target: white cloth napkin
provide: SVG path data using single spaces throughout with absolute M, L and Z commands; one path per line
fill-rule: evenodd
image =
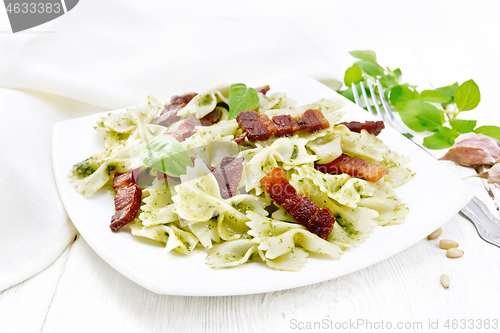
M 55 186 L 51 162 L 51 129 L 54 122 L 91 112 L 97 112 L 144 103 L 148 94 L 164 100 L 173 95 L 191 91 L 199 91 L 218 83 L 241 82 L 293 72 L 303 73 L 322 78 L 332 77 L 332 68 L 293 20 L 266 14 L 265 7 L 270 4 L 263 2 L 254 2 L 250 5 L 223 1 L 219 3 L 196 1 L 187 1 L 180 4 L 152 1 L 109 1 L 85 0 L 60 18 L 33 29 L 37 33 L 3 34 L 0 41 L 0 88 L 0 101 L 1 118 L 0 203 L 0 291 L 5 289 L 35 274 L 49 265 L 73 239 L 75 232 L 65 213 Z M 27 91 L 11 90 L 19 88 L 32 89 Z

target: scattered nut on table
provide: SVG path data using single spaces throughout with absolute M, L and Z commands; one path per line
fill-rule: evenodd
M 432 240 L 438 238 L 440 235 L 441 237 L 442 232 L 442 228 L 439 228 L 433 232 L 426 237 L 430 240 Z
M 446 252 L 446 256 L 450 258 L 458 258 L 462 256 L 463 256 L 464 253 L 465 252 L 460 249 L 456 248 L 448 248 Z
M 452 248 L 456 248 L 460 245 L 455 241 L 447 239 L 442 239 L 444 240 L 440 240 L 439 245 L 441 249 L 447 249 L 445 250 Z
M 450 277 L 446 274 L 442 274 L 440 277 L 440 281 L 442 285 L 445 289 L 448 289 L 450 285 Z

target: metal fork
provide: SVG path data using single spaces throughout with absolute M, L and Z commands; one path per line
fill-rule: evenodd
M 473 197 L 473 199 L 462 208 L 460 213 L 473 223 L 481 239 L 500 248 L 500 220 L 493 216 L 485 204 L 477 197 Z M 380 101 L 383 107 L 383 110 L 380 106 L 374 91 L 373 85 L 368 81 L 367 84 L 372 100 L 371 104 L 367 94 L 363 82 L 359 82 L 362 94 L 366 107 L 371 114 L 383 120 L 385 124 L 391 127 L 402 134 L 409 132 L 395 117 L 386 99 L 383 88 L 378 80 L 375 83 L 378 89 Z M 359 94 L 354 83 L 352 83 L 351 87 L 355 101 L 358 106 L 363 107 Z M 376 112 L 372 109 L 372 104 L 375 108 Z M 410 138 L 411 141 L 418 144 Z M 423 147 L 418 146 L 426 151 Z

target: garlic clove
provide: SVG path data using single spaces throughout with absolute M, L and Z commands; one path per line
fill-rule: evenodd
M 448 160 L 464 166 L 483 165 L 494 165 L 500 158 L 500 143 L 494 138 L 484 135 L 472 133 L 468 133 L 459 136 L 456 140 L 454 145 L 450 149 L 440 160 Z
M 496 184 L 500 185 L 500 163 L 497 163 L 491 168 L 489 170 L 477 175 L 476 177 L 479 177 L 487 180 L 488 183 L 492 184 Z

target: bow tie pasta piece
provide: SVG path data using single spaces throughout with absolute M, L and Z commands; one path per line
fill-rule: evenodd
M 205 222 L 199 222 L 187 225 L 182 229 L 186 229 L 196 236 L 197 238 L 204 247 L 208 249 L 212 248 L 213 243 L 220 243 L 221 241 L 219 234 L 217 230 L 218 223 L 216 219 L 212 219 Z
M 402 199 L 398 197 L 396 193 L 389 183 L 385 182 L 378 182 L 374 184 L 375 190 L 372 196 L 367 196 L 362 198 L 359 203 L 359 207 L 365 207 L 377 211 L 379 215 L 375 220 L 379 225 L 399 224 L 404 223 L 406 217 L 409 213 L 409 209 Z
M 289 223 L 271 219 L 259 214 L 249 212 L 247 216 L 251 219 L 247 224 L 251 230 L 247 233 L 254 237 L 253 241 L 259 244 L 258 249 L 264 252 L 267 259 L 274 259 L 289 252 L 294 252 L 297 245 L 307 251 L 330 256 L 335 259 L 340 259 L 340 255 L 343 251 L 336 245 L 328 242 L 311 233 L 304 226 L 294 223 Z
M 375 192 L 376 188 L 374 184 L 368 181 L 352 177 L 346 174 L 335 175 L 325 174 L 309 166 L 304 166 L 295 168 L 299 173 L 291 176 L 294 182 L 300 182 L 301 179 L 308 179 L 325 195 L 341 204 L 352 208 L 356 208 L 361 200 L 361 196 L 372 196 Z
M 266 110 L 277 109 L 289 109 L 296 105 L 297 101 L 287 97 L 285 93 L 278 92 L 270 95 L 271 96 L 263 95 L 262 93 L 258 93 L 259 97 L 258 110 L 261 112 Z
M 181 177 L 181 183 L 175 187 L 176 196 L 171 197 L 176 206 L 175 211 L 181 218 L 193 222 L 200 222 L 210 220 L 216 211 L 222 212 L 232 207 L 221 198 L 217 181 L 212 173 L 201 159 L 197 158 L 193 168 L 187 168 L 187 174 Z M 245 219 L 242 213 L 239 217 Z
M 234 137 L 235 133 L 236 133 L 238 128 L 238 124 L 233 120 L 220 120 L 219 122 L 210 126 L 201 126 L 197 127 L 197 133 L 204 138 L 211 139 L 213 140 L 216 136 L 222 137 L 231 135 Z
M 246 239 L 241 239 L 224 242 L 220 244 L 214 245 L 208 252 L 206 264 L 210 266 L 210 268 L 217 269 L 237 266 L 253 260 L 259 256 L 254 254 L 258 253 L 256 244 L 250 240 Z
M 264 251 L 258 250 L 259 257 L 263 260 L 266 265 L 273 269 L 278 270 L 294 272 L 298 272 L 304 267 L 307 262 L 308 253 L 300 248 L 295 248 L 293 252 L 288 252 L 274 259 L 270 259 L 266 257 Z
M 183 118 L 187 118 L 191 115 L 195 115 L 199 119 L 203 118 L 206 115 L 214 110 L 218 103 L 223 103 L 228 104 L 229 100 L 229 89 L 230 85 L 221 85 L 203 92 L 195 96 L 185 107 L 178 111 L 177 115 Z
M 150 226 L 160 224 L 164 224 L 177 221 L 178 217 L 174 210 L 173 202 L 171 199 L 171 192 L 165 180 L 155 179 L 151 187 L 144 190 L 143 193 L 143 204 L 141 207 L 141 212 L 138 216 L 144 226 Z
M 137 123 L 148 124 L 163 111 L 165 105 L 157 101 L 154 97 L 148 96 L 148 103 L 144 105 L 132 107 L 123 112 L 119 112 L 109 113 L 107 117 L 102 117 L 100 121 L 96 125 L 95 129 L 99 131 L 104 131 L 109 133 L 113 132 L 118 133 L 129 133 L 136 129 Z
M 337 136 L 338 137 L 331 136 L 317 138 L 315 141 L 310 141 L 305 145 L 309 148 L 314 152 L 318 159 L 317 163 L 322 164 L 330 163 L 337 158 L 342 155 L 341 137 Z
M 232 140 L 235 137 L 231 134 L 224 134 L 226 129 L 234 129 L 233 123 L 226 126 L 221 126 L 220 132 L 216 133 L 215 131 L 202 135 L 202 128 L 211 128 L 209 127 L 198 127 L 198 132 L 181 143 L 191 157 L 201 158 L 206 164 L 218 167 L 225 156 L 236 156 L 239 151 L 238 145 Z
M 182 254 L 190 254 L 196 246 L 199 240 L 191 233 L 181 229 L 172 224 L 168 225 L 156 225 L 147 227 L 142 225 L 137 219 L 132 223 L 128 224 L 133 235 L 152 239 L 166 244 L 165 251 L 168 252 L 173 251 Z
M 409 157 L 401 155 L 391 150 L 389 150 L 384 154 L 384 158 L 379 165 L 385 166 L 389 170 L 389 174 L 384 177 L 384 182 L 391 185 L 393 187 L 397 187 L 402 185 L 410 180 L 415 175 L 415 171 L 406 166 L 410 161 Z
M 284 169 L 290 169 L 291 166 L 305 164 L 312 164 L 318 158 L 314 155 L 310 155 L 305 147 L 308 141 L 297 136 L 287 138 L 280 138 L 274 141 L 271 145 L 264 148 L 261 144 L 257 144 L 257 148 L 244 151 L 240 154 L 245 160 L 246 164 L 243 171 L 245 182 L 245 189 L 248 193 L 255 188 L 256 195 L 260 195 L 263 191 L 260 185 L 260 180 L 270 171 L 280 163 L 282 164 Z
M 75 165 L 72 170 L 68 175 L 69 181 L 76 189 L 76 191 L 83 194 L 88 199 L 109 182 L 111 181 L 115 172 L 126 172 L 142 166 L 137 158 L 118 158 L 115 156 L 109 156 L 109 152 L 104 153 L 94 155 L 87 159 Z
M 190 224 L 207 221 L 213 217 L 218 215 L 218 224 L 217 228 L 220 237 L 225 240 L 236 239 L 243 237 L 248 229 L 245 223 L 249 220 L 241 210 L 246 209 L 261 211 L 269 204 L 267 199 L 259 198 L 254 198 L 248 195 L 236 196 L 227 200 L 222 199 L 219 192 L 218 184 L 214 176 L 208 169 L 201 159 L 196 159 L 195 164 L 193 168 L 187 168 L 187 174 L 180 177 L 183 182 L 175 187 L 176 195 L 172 197 L 175 207 L 175 211 L 183 221 L 180 224 Z
M 377 162 L 382 161 L 383 155 L 388 149 L 383 142 L 374 135 L 370 134 L 366 131 L 362 129 L 361 133 L 351 132 L 347 134 L 343 135 L 341 133 L 342 141 L 342 151 L 350 155 L 360 157 L 368 160 L 371 162 Z
M 245 215 L 245 219 L 239 219 L 233 214 L 234 210 L 241 214 L 245 214 L 249 211 L 253 212 L 257 212 L 266 216 L 268 213 L 265 209 L 265 207 L 269 206 L 271 202 L 270 198 L 266 196 L 256 196 L 245 194 L 230 198 L 226 200 L 232 206 L 232 210 L 225 211 L 218 216 L 218 226 L 217 230 L 222 240 L 232 240 L 244 237 L 248 237 L 247 233 L 249 229 L 245 222 L 248 221 L 248 217 Z

